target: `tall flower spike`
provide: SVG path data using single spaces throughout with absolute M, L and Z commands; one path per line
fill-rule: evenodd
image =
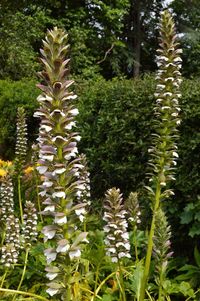
M 6 223 L 8 216 L 14 214 L 14 195 L 12 179 L 8 173 L 2 180 L 2 183 L 0 188 L 1 206 L 0 204 L 1 214 L 1 219 L 6 225 Z
M 170 251 L 171 241 L 170 243 L 171 235 L 171 229 L 169 225 L 168 224 L 165 214 L 162 209 L 159 209 L 156 214 L 155 221 L 155 231 L 153 241 L 154 242 L 153 253 L 155 260 L 155 262 L 156 270 L 160 279 L 157 281 L 163 281 L 165 276 L 166 276 L 166 272 L 169 258 L 172 256 L 173 252 Z
M 129 213 L 129 217 L 128 219 L 133 226 L 136 226 L 141 223 L 141 213 L 139 204 L 138 199 L 138 193 L 136 192 L 131 192 L 127 200 L 126 204 L 127 212 Z
M 169 181 L 174 179 L 174 172 L 178 157 L 176 141 L 178 136 L 177 125 L 181 124 L 179 116 L 180 109 L 178 100 L 181 96 L 179 87 L 182 80 L 180 71 L 182 59 L 179 56 L 182 50 L 178 48 L 178 44 L 176 40 L 175 28 L 173 20 L 169 12 L 168 11 L 164 11 L 161 16 L 160 27 L 160 49 L 158 49 L 157 64 L 159 69 L 157 73 L 157 83 L 155 96 L 156 98 L 155 115 L 156 119 L 155 124 L 156 132 L 153 136 L 153 145 L 149 150 L 150 156 L 151 154 L 150 166 L 152 173 L 150 180 L 152 182 L 152 186 L 160 185 L 163 191 L 162 196 L 164 199 L 174 193 L 170 190 L 166 190 L 166 186 Z
M 70 278 L 72 274 L 71 267 L 71 261 L 75 260 L 81 256 L 81 244 L 86 241 L 87 233 L 82 232 L 77 229 L 79 218 L 77 211 L 84 210 L 86 204 L 77 202 L 77 198 L 78 192 L 84 188 L 84 181 L 79 176 L 82 165 L 78 156 L 77 142 L 80 140 L 80 136 L 74 130 L 76 125 L 75 118 L 78 112 L 73 103 L 77 96 L 71 90 L 72 80 L 68 80 L 69 71 L 68 67 L 69 59 L 66 58 L 69 46 L 67 43 L 68 37 L 65 31 L 55 28 L 49 31 L 43 43 L 42 56 L 41 60 L 44 66 L 44 70 L 40 74 L 43 84 L 37 86 L 42 90 L 42 94 L 37 99 L 41 107 L 35 112 L 34 116 L 41 119 L 38 142 L 39 148 L 39 158 L 37 170 L 42 177 L 42 184 L 40 187 L 40 194 L 43 199 L 43 204 L 44 208 L 43 212 L 44 216 L 48 216 L 47 225 L 43 227 L 42 231 L 45 241 L 51 240 L 54 247 L 49 248 L 45 250 L 45 254 L 47 261 L 47 277 L 50 281 L 47 291 L 50 295 L 61 294 L 62 298 L 66 298 L 70 300 L 71 296 Z
M 172 180 L 175 180 L 174 173 L 178 157 L 176 141 L 177 141 L 178 133 L 177 127 L 180 123 L 179 112 L 180 112 L 179 101 L 178 101 L 181 96 L 180 91 L 181 76 L 180 72 L 182 60 L 179 55 L 183 52 L 178 47 L 177 39 L 174 22 L 170 13 L 166 10 L 161 13 L 159 29 L 160 33 L 160 40 L 157 59 L 158 72 L 157 73 L 157 83 L 155 97 L 156 97 L 155 116 L 155 133 L 153 136 L 153 145 L 149 150 L 151 157 L 149 163 L 151 172 L 150 175 L 150 187 L 147 187 L 152 205 L 153 214 L 149 236 L 145 265 L 140 294 L 140 301 L 143 301 L 145 297 L 145 291 L 149 272 L 152 253 L 153 240 L 155 225 L 155 217 L 156 213 L 159 208 L 162 201 L 171 195 L 173 195 L 173 191 L 167 187 L 168 183 Z
M 127 230 L 128 225 L 126 220 L 126 216 L 127 212 L 124 209 L 122 203 L 122 194 L 120 194 L 120 189 L 113 188 L 108 190 L 106 194 L 106 198 L 104 208 L 104 215 L 103 220 L 107 223 L 104 227 L 104 231 L 106 235 L 105 241 L 106 249 L 106 255 L 111 257 L 112 262 L 118 262 L 121 258 L 126 257 L 130 258 L 130 249 L 129 236 Z
M 22 233 L 24 240 L 25 245 L 31 245 L 32 242 L 36 241 L 37 235 L 37 220 L 38 220 L 35 206 L 32 202 L 28 201 L 26 201 L 24 211 L 24 217 L 23 215 L 24 224 Z
M 26 156 L 27 152 L 27 127 L 25 115 L 25 111 L 23 107 L 19 107 L 17 113 L 17 136 L 15 153 L 16 157 L 15 159 L 16 163 L 16 169 L 20 171 L 21 171 L 21 169 L 25 163 Z
M 10 267 L 13 264 L 17 263 L 18 258 L 20 249 L 20 232 L 19 219 L 17 218 L 12 214 L 11 214 L 7 216 L 6 223 L 6 227 L 4 244 L 1 249 L 1 260 L 2 264 L 6 267 Z

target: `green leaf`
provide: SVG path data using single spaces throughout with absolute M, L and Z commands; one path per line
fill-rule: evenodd
M 195 246 L 194 251 L 194 255 L 195 261 L 198 266 L 199 268 L 200 266 L 200 254 L 198 250 L 197 246 Z

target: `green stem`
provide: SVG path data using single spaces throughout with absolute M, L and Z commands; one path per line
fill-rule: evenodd
M 138 226 L 134 225 L 133 232 L 134 242 L 134 246 L 135 252 L 136 264 L 138 261 L 138 255 L 137 244 L 137 240 L 136 235 L 137 227 Z
M 163 273 L 161 270 L 159 281 L 159 288 L 158 301 L 161 301 L 162 300 L 163 288 L 162 290 L 163 286 Z
M 18 197 L 20 212 L 21 222 L 23 225 L 23 212 L 22 203 L 21 188 L 21 182 L 20 177 L 21 179 L 21 174 L 19 174 L 17 178 L 18 182 Z
M 21 291 L 9 289 L 6 289 L 0 288 L 0 291 L 3 292 L 18 294 L 22 295 L 31 296 L 37 298 L 37 299 L 45 301 L 49 301 L 49 300 L 41 296 L 28 292 Z
M 145 292 L 147 283 L 147 281 L 149 274 L 151 260 L 153 245 L 153 239 L 155 228 L 155 217 L 157 209 L 159 208 L 161 191 L 160 183 L 157 183 L 155 198 L 155 202 L 154 206 L 152 219 L 151 226 L 149 234 L 147 250 L 144 270 L 142 282 L 141 284 L 140 295 L 139 301 L 144 301 L 145 296 Z
M 7 274 L 8 270 L 9 269 L 6 269 L 1 281 L 0 288 L 2 288 Z
M 2 234 L 1 245 L 2 246 L 3 246 L 6 234 L 6 233 L 5 229 Z
M 43 218 L 41 214 L 41 206 L 40 201 L 39 190 L 38 186 L 39 186 L 38 180 L 38 176 L 34 168 L 34 173 L 36 188 L 37 201 L 37 205 L 40 218 L 41 222 L 43 222 Z
M 120 275 L 120 283 L 121 289 L 122 301 L 126 301 L 125 286 L 124 287 L 123 272 L 121 266 L 120 259 L 118 262 L 119 273 Z
M 116 274 L 116 270 L 115 272 L 113 272 L 104 279 L 100 284 L 94 293 L 94 294 L 91 299 L 90 301 L 94 301 L 95 300 L 95 296 L 97 296 L 99 292 L 102 287 L 106 282 L 106 281 L 112 277 L 112 276 Z
M 26 250 L 25 257 L 24 266 L 20 282 L 17 288 L 17 291 L 19 291 L 23 282 L 25 275 L 28 261 L 29 249 L 28 247 Z M 12 301 L 14 301 L 16 298 L 16 293 L 13 297 Z

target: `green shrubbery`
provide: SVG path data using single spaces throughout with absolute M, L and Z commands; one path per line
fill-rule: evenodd
M 81 151 L 86 153 L 91 172 L 92 196 L 97 199 L 101 198 L 107 188 L 114 186 L 121 188 L 126 195 L 131 191 L 140 190 L 146 182 L 147 162 L 149 157 L 148 149 L 151 144 L 151 134 L 153 130 L 153 110 L 155 83 L 153 76 L 149 75 L 141 79 L 134 80 L 116 79 L 109 81 L 100 78 L 93 81 L 84 82 L 79 80 L 75 88 L 79 96 L 78 105 L 80 111 L 79 118 L 79 128 L 82 138 L 80 145 Z M 200 185 L 199 166 L 200 156 L 199 152 L 200 136 L 199 132 L 200 124 L 200 81 L 196 79 L 189 80 L 185 79 L 182 84 L 182 97 L 180 101 L 182 110 L 181 114 L 182 122 L 180 128 L 180 137 L 178 142 L 180 158 L 178 163 L 177 180 L 175 184 L 175 197 L 167 205 L 167 209 L 173 218 L 172 223 L 177 228 L 181 220 L 183 224 L 179 226 L 178 234 L 179 238 L 183 234 L 183 238 L 190 224 L 190 235 L 199 234 L 198 225 L 199 218 L 197 212 L 200 206 L 197 197 L 200 193 L 199 189 Z M 0 82 L 0 108 L 1 112 L 0 123 L 1 130 L 0 134 L 1 156 L 6 154 L 6 158 L 12 158 L 13 153 L 15 126 L 17 107 L 22 104 L 27 111 L 28 119 L 29 135 L 32 141 L 38 130 L 37 122 L 32 118 L 33 112 L 37 105 L 35 100 L 38 94 L 35 81 L 25 80 L 14 82 L 4 80 Z M 188 224 L 184 231 L 184 224 Z

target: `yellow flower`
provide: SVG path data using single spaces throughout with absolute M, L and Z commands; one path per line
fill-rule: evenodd
M 0 177 L 5 177 L 7 175 L 7 171 L 1 168 L 0 169 Z
M 24 171 L 25 174 L 30 174 L 34 169 L 34 167 L 30 166 L 28 166 Z
M 12 166 L 12 162 L 11 161 L 7 161 L 6 164 L 8 167 Z

